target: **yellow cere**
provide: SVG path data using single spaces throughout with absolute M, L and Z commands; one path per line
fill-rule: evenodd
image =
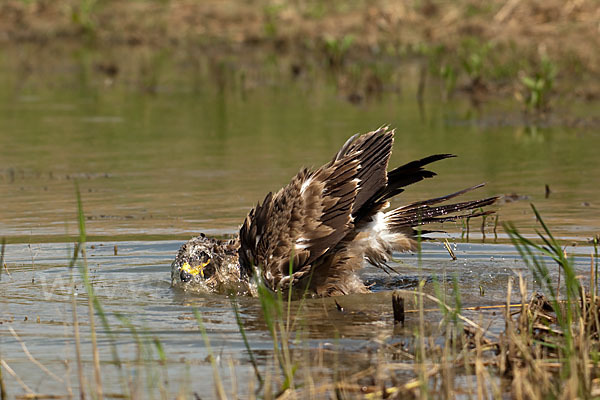
M 201 274 L 202 278 L 204 278 L 204 275 L 203 270 L 210 262 L 210 260 L 207 261 L 195 267 L 191 267 L 189 263 L 185 262 L 180 269 L 194 276 Z

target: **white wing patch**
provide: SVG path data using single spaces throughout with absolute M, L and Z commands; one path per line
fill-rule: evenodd
M 406 251 L 411 249 L 410 239 L 404 233 L 391 231 L 386 220 L 387 215 L 383 212 L 379 212 L 373 216 L 373 220 L 360 230 L 366 234 L 362 237 L 361 244 L 364 247 L 365 255 L 369 255 L 377 254 L 380 259 L 388 260 L 393 250 L 398 251 Z
M 305 191 L 312 182 L 313 178 L 311 177 L 309 177 L 302 185 L 300 191 L 301 196 L 303 194 L 304 194 Z
M 309 240 L 305 238 L 301 237 L 299 237 L 296 241 L 295 246 L 294 246 L 296 250 L 301 250 L 306 249 L 309 245 Z

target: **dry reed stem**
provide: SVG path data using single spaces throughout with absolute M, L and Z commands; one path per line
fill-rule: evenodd
M 339 390 L 361 391 L 366 386 L 347 382 L 355 382 L 366 377 L 372 376 L 377 370 L 373 367 L 369 367 L 366 369 L 353 374 L 343 381 L 327 383 L 316 386 L 314 388 L 310 393 L 318 398 L 320 398 L 328 392 Z M 295 398 L 294 396 L 301 394 L 298 389 L 296 391 L 288 392 L 282 395 L 283 397 L 278 397 L 278 399 L 286 398 Z M 411 370 L 414 369 L 414 364 L 406 365 L 406 368 Z M 265 393 L 265 398 L 267 395 L 265 391 Z
M 495 15 L 494 14 L 493 20 L 499 23 L 504 23 L 511 15 L 515 9 L 516 7 L 520 2 L 520 0 L 508 0 L 502 7 Z
M 7 398 L 7 394 L 6 389 L 3 378 L 2 371 L 2 367 L 0 363 L 0 400 L 6 400 Z M 0 357 L 0 361 L 2 361 L 1 356 Z
M 452 259 L 453 260 L 457 260 L 457 258 L 448 241 L 448 239 L 445 239 L 445 241 L 443 244 L 445 248 L 449 254 Z
M 2 372 L 2 364 L 0 363 L 0 396 L 0 400 L 6 400 L 8 395 L 7 394 L 5 385 Z M 0 362 L 3 360 L 0 352 Z M 0 272 L 1 270 L 1 263 L 0 265 Z
M 0 365 L 14 378 L 24 390 L 30 394 L 34 394 L 36 393 L 23 382 L 23 381 L 15 372 L 4 360 L 0 360 Z
M 425 281 L 423 279 L 418 286 L 418 292 L 415 292 L 419 295 L 418 299 L 419 313 L 419 329 L 418 333 L 419 351 L 420 360 L 424 360 L 426 356 L 425 342 L 424 311 L 424 306 L 423 297 L 424 293 L 422 292 L 423 286 Z M 415 379 L 415 385 L 419 385 L 426 389 L 427 387 L 427 370 L 425 364 L 421 362 L 420 364 L 420 368 L 414 367 L 418 372 L 418 378 Z M 420 263 L 419 261 L 419 269 L 420 267 Z
M 83 367 L 81 357 L 81 348 L 80 341 L 79 326 L 77 312 L 77 306 L 75 298 L 75 287 L 72 275 L 71 273 L 71 302 L 74 334 L 77 365 L 77 369 L 79 384 L 80 399 L 83 400 L 85 399 L 85 391 L 83 371 Z
M 590 289 L 591 293 L 592 301 L 595 302 L 596 292 L 595 279 L 596 279 L 595 275 L 594 262 L 594 254 L 592 251 L 591 255 L 590 264 Z
M 23 340 L 22 340 L 10 325 L 8 328 L 13 337 L 19 342 L 21 346 L 23 351 L 32 363 L 33 363 L 37 366 L 45 373 L 49 376 L 56 380 L 56 381 L 64 383 L 64 380 L 53 373 L 49 370 L 32 356 Z
M 228 358 L 228 364 L 230 372 L 231 382 L 231 398 L 236 399 L 238 398 L 237 381 L 234 366 L 233 358 L 231 356 L 229 357 Z
M 500 305 L 477 306 L 466 307 L 462 307 L 461 310 L 466 311 L 476 311 L 492 309 L 505 309 L 508 307 L 503 304 L 499 304 Z M 521 303 L 509 304 L 509 308 L 519 308 L 524 305 Z M 428 309 L 424 309 L 423 312 L 440 312 L 439 308 L 430 308 Z M 417 309 L 412 309 L 408 310 L 404 310 L 405 313 L 416 313 L 420 311 Z M 519 311 L 515 312 L 519 314 Z
M 71 369 L 71 365 L 68 359 L 65 359 L 64 361 L 66 369 L 65 374 L 65 380 L 66 388 L 68 393 L 67 397 L 71 399 L 73 398 L 73 393 L 71 385 L 70 376 Z
M 483 372 L 485 368 L 482 363 L 482 358 L 481 339 L 482 337 L 481 332 L 477 331 L 475 338 L 476 351 L 475 364 L 475 372 L 477 383 L 477 396 L 478 400 L 481 400 L 488 397 L 487 391 L 485 385 L 486 380 Z

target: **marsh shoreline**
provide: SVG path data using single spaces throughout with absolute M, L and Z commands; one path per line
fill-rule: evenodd
M 45 73 L 44 53 L 57 60 L 71 60 L 86 52 L 94 54 L 93 70 L 110 81 L 116 80 L 128 70 L 139 79 L 158 79 L 153 68 L 164 59 L 177 58 L 184 66 L 182 72 L 191 76 L 196 69 L 206 70 L 221 89 L 229 84 L 231 74 L 239 87 L 258 86 L 283 79 L 316 80 L 315 75 L 325 75 L 348 101 L 359 104 L 387 92 L 402 90 L 399 75 L 415 75 L 418 97 L 434 96 L 448 99 L 454 96 L 468 96 L 475 105 L 499 98 L 510 100 L 532 114 L 550 114 L 572 100 L 595 103 L 600 97 L 600 43 L 597 39 L 600 8 L 593 0 L 573 1 L 521 2 L 496 0 L 482 4 L 464 0 L 448 3 L 430 1 L 403 3 L 380 1 L 327 2 L 303 1 L 288 3 L 259 0 L 243 3 L 231 1 L 156 1 L 118 2 L 110 0 L 67 0 L 59 2 L 10 0 L 0 5 L 0 38 L 6 57 L 19 57 L 18 70 L 28 74 Z M 128 53 L 147 59 L 147 65 L 131 67 Z M 150 82 L 148 91 L 157 91 Z M 425 92 L 433 85 L 434 93 Z

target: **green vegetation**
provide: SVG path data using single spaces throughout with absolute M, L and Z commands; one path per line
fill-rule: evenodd
M 94 19 L 94 12 L 98 5 L 99 0 L 79 0 L 78 4 L 73 5 L 71 9 L 73 23 L 77 26 L 79 26 L 85 34 L 92 36 L 94 35 L 96 28 L 96 23 Z
M 557 73 L 557 67 L 551 60 L 546 57 L 543 57 L 540 63 L 538 70 L 531 75 L 525 75 L 521 76 L 521 81 L 526 90 L 525 98 L 525 102 L 529 109 L 535 111 L 543 111 L 548 109 L 549 105 L 549 96 L 553 88 Z
M 284 10 L 285 6 L 281 4 L 266 4 L 264 7 L 264 32 L 267 37 L 273 38 L 277 36 L 278 32 L 278 24 L 279 14 Z
M 5 29 L 8 42 L 20 46 L 25 42 L 51 44 L 58 52 L 89 45 L 102 58 L 111 54 L 115 47 L 125 47 L 145 55 L 169 53 L 170 58 L 185 55 L 189 58 L 180 65 L 196 65 L 205 59 L 228 59 L 252 75 L 271 74 L 278 80 L 288 72 L 291 64 L 294 76 L 303 71 L 311 71 L 308 81 L 319 81 L 314 74 L 324 68 L 336 76 L 335 83 L 343 96 L 353 102 L 379 95 L 383 87 L 399 92 L 400 85 L 394 77 L 406 75 L 413 63 L 425 61 L 432 76 L 441 81 L 443 98 L 449 99 L 458 91 L 476 99 L 478 103 L 497 97 L 514 98 L 517 91 L 530 112 L 548 111 L 552 96 L 577 97 L 588 100 L 598 98 L 597 66 L 600 62 L 595 18 L 597 9 L 596 0 L 586 0 L 567 5 L 558 0 L 550 0 L 540 7 L 533 1 L 515 2 L 496 0 L 481 6 L 468 1 L 448 2 L 417 2 L 398 5 L 391 1 L 379 1 L 376 7 L 364 0 L 348 2 L 327 2 L 304 0 L 290 3 L 259 0 L 250 5 L 233 1 L 187 3 L 177 0 L 118 2 L 111 0 L 64 0 L 53 2 L 38 0 L 8 0 L 0 17 L 0 29 Z M 376 71 L 394 69 L 377 84 L 349 84 L 357 74 L 376 63 Z M 128 59 L 121 59 L 105 72 L 126 70 Z M 141 81 L 154 80 L 152 72 L 141 70 Z M 283 71 L 263 63 L 272 58 Z M 370 80 L 367 72 L 357 77 L 361 82 Z M 20 15 L 18 24 L 11 15 Z
M 536 243 L 520 234 L 516 228 L 509 223 L 505 228 L 522 258 L 531 270 L 536 280 L 541 285 L 542 293 L 537 299 L 533 298 L 530 307 L 535 301 L 542 302 L 541 309 L 536 309 L 520 316 L 519 329 L 513 333 L 517 348 L 532 349 L 521 358 L 521 363 L 525 366 L 520 373 L 532 392 L 531 398 L 590 398 L 596 389 L 593 382 L 600 371 L 598 367 L 600 344 L 598 335 L 600 331 L 598 298 L 596 297 L 595 274 L 591 269 L 589 279 L 590 285 L 587 292 L 576 273 L 573 259 L 568 257 L 543 220 L 533 204 L 532 209 L 542 229 L 538 234 L 541 244 Z M 564 281 L 564 288 L 554 284 L 550 278 L 550 272 L 542 256 L 546 256 L 555 262 Z M 544 369 L 544 363 L 556 362 L 560 365 L 558 369 Z M 552 310 L 551 314 L 543 310 L 547 306 Z
M 485 65 L 488 57 L 488 53 L 492 50 L 493 46 L 492 42 L 480 42 L 478 39 L 468 38 L 464 40 L 459 49 L 459 56 L 460 62 L 464 70 L 470 81 L 470 86 L 475 86 L 482 83 L 483 79 Z
M 338 38 L 330 36 L 325 37 L 325 52 L 328 60 L 331 67 L 341 67 L 344 63 L 346 57 L 354 41 L 354 35 L 346 35 L 341 38 Z

